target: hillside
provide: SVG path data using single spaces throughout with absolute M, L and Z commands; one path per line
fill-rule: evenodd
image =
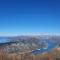
M 6 39 L 8 41 L 4 43 L 0 43 L 0 58 L 1 60 L 9 60 L 10 59 L 10 60 L 24 60 L 25 59 L 25 60 L 36 60 L 36 59 L 40 59 L 41 56 L 43 56 L 42 54 L 44 54 L 44 53 L 49 53 L 49 54 L 46 55 L 49 55 L 51 51 L 55 51 L 53 49 L 56 49 L 59 48 L 60 43 L 57 43 L 60 42 L 60 37 L 59 36 L 16 36 L 16 37 L 4 37 L 4 38 L 3 37 L 0 37 L 0 41 L 1 39 Z M 53 48 L 52 50 L 50 46 L 50 49 L 48 50 L 48 44 L 50 44 L 49 42 L 52 42 L 51 46 L 52 46 L 52 44 L 55 44 L 55 43 L 58 44 L 56 45 L 56 48 Z M 42 49 L 44 49 L 42 50 Z M 51 50 L 50 49 L 51 49 Z M 52 53 L 51 54 L 52 54 Z

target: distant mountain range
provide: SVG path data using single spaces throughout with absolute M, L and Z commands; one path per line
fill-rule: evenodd
M 14 42 L 15 41 L 28 40 L 34 39 L 37 40 L 41 40 L 46 39 L 51 40 L 55 40 L 59 42 L 60 42 L 60 36 L 56 36 L 46 35 L 42 35 L 38 36 L 17 36 L 7 37 L 3 37 L 5 36 L 0 37 L 0 41 L 2 39 L 6 39 L 6 40 Z

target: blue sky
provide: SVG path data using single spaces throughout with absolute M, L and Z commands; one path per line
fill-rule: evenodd
M 46 34 L 46 33 L 53 34 L 60 34 L 60 1 L 58 0 L 0 0 L 0 35 L 14 35 L 29 34 L 43 34 L 41 33 Z

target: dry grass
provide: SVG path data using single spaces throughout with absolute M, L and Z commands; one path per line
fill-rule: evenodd
M 19 54 L 20 55 L 13 53 L 15 54 L 9 54 L 4 52 L 3 49 L 0 49 L 0 60 L 33 60 L 32 57 L 31 53 Z
M 27 53 L 19 55 L 15 54 L 9 54 L 1 53 L 0 56 L 0 60 L 46 60 L 44 59 L 52 60 L 48 58 L 50 57 L 48 56 L 47 55 L 42 57 L 39 55 L 32 55 L 31 53 Z
M 19 54 L 20 55 L 16 54 L 8 54 L 4 52 L 4 51 L 0 49 L 0 60 L 56 60 L 52 58 L 54 57 L 52 56 L 53 54 L 52 55 L 47 53 L 48 54 L 36 55 L 32 55 L 31 53 Z

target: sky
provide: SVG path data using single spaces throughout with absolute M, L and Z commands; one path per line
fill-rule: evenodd
M 11 35 L 15 35 L 30 34 L 57 34 L 58 35 L 59 34 L 60 36 L 60 0 L 0 0 L 0 36 L 2 36 L 6 35 L 4 36 L 8 35 L 6 36 L 10 35 L 13 36 Z

